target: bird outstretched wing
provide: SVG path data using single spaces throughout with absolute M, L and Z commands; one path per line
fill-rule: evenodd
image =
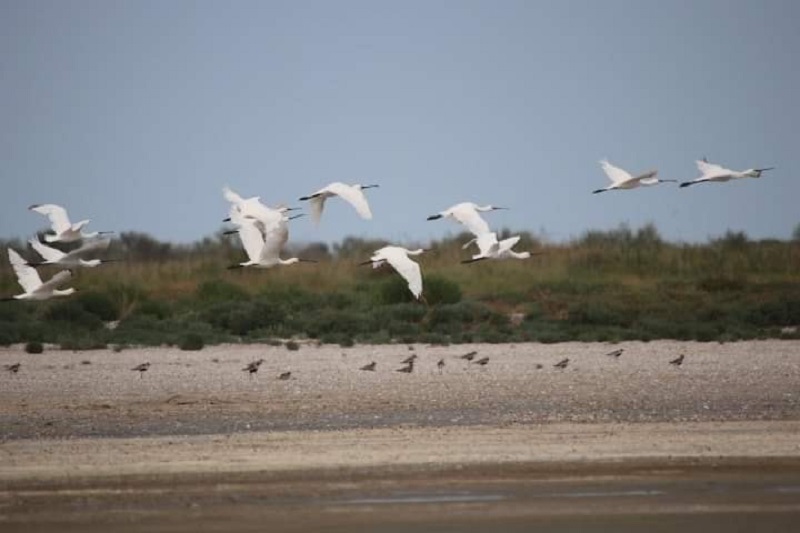
M 385 250 L 381 258 L 388 262 L 408 283 L 408 288 L 415 298 L 419 299 L 422 292 L 422 279 L 421 270 L 418 264 L 410 259 L 403 250 L 394 249 Z
M 613 184 L 619 184 L 634 178 L 632 175 L 626 171 L 620 168 L 613 165 L 604 159 L 600 161 L 601 167 Z
M 474 204 L 466 202 L 457 205 L 448 210 L 453 219 L 463 225 L 472 233 L 477 237 L 491 233 L 488 223 L 484 220 L 475 208 Z
M 80 256 L 87 253 L 107 249 L 110 245 L 112 239 L 105 237 L 101 237 L 97 238 L 86 239 L 80 247 L 68 253 L 68 255 L 75 256 Z
M 476 242 L 480 251 L 479 255 L 475 257 L 487 257 L 497 253 L 499 248 L 499 243 L 495 232 L 480 234 L 476 239 Z
M 69 280 L 72 276 L 72 272 L 69 270 L 62 270 L 57 273 L 53 276 L 46 282 L 41 285 L 37 290 L 39 292 L 49 292 L 55 289 L 60 285 Z
M 284 245 L 288 240 L 288 226 L 285 220 L 269 228 L 264 237 L 264 243 L 260 258 L 262 263 L 275 263 L 279 260 L 281 251 Z
M 8 254 L 10 263 L 16 275 L 20 285 L 26 293 L 31 293 L 42 285 L 41 279 L 36 269 L 31 266 L 14 250 L 9 247 Z
M 59 250 L 46 245 L 40 242 L 38 238 L 35 238 L 28 241 L 31 247 L 46 261 L 53 262 L 57 262 L 63 258 L 66 254 Z
M 710 163 L 704 160 L 697 160 L 696 163 L 699 170 L 703 177 L 713 177 L 718 176 L 730 174 L 731 170 L 725 168 L 720 165 Z
M 366 198 L 362 190 L 353 186 L 338 182 L 333 182 L 326 187 L 327 191 L 340 197 L 352 205 L 361 217 L 365 219 L 372 219 L 372 214 Z
M 315 224 L 319 224 L 323 211 L 326 198 L 323 194 L 319 196 L 315 196 L 309 199 L 309 206 L 311 214 L 312 219 Z
M 261 232 L 258 228 L 255 220 L 252 219 L 242 218 L 238 233 L 243 246 L 248 257 L 252 261 L 257 262 L 260 260 L 264 246 L 264 240 Z
M 66 211 L 63 207 L 53 204 L 41 204 L 37 205 L 33 205 L 29 207 L 30 210 L 41 214 L 47 216 L 51 223 L 53 231 L 58 234 L 71 229 L 72 225 Z
M 222 188 L 224 198 L 229 202 L 233 204 L 238 205 L 244 202 L 244 199 L 239 195 L 227 186 Z

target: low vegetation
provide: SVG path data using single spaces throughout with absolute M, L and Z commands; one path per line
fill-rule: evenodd
M 753 241 L 741 233 L 730 233 L 704 244 L 676 244 L 663 241 L 652 225 L 635 231 L 626 227 L 606 232 L 592 231 L 567 244 L 549 245 L 524 232 L 520 248 L 544 252 L 526 261 L 484 262 L 462 266 L 464 235 L 434 242 L 432 252 L 418 258 L 424 272 L 426 304 L 414 301 L 402 280 L 388 268 L 373 270 L 355 266 L 383 243 L 349 238 L 331 249 L 321 243 L 290 251 L 322 262 L 268 270 L 225 270 L 242 253 L 233 241 L 221 235 L 185 247 L 159 242 L 145 235 L 122 233 L 107 255 L 124 261 L 78 272 L 73 284 L 80 291 L 73 297 L 45 302 L 0 302 L 0 346 L 15 343 L 49 343 L 71 350 L 142 345 L 174 345 L 186 350 L 202 349 L 204 345 L 225 342 L 284 343 L 291 351 L 302 338 L 349 346 L 355 343 L 418 343 L 607 341 L 669 339 L 724 341 L 759 338 L 800 338 L 800 241 Z M 4 296 L 18 291 L 13 274 L 5 264 L 0 269 L 0 293 Z M 30 252 L 16 242 L 9 244 L 25 254 Z

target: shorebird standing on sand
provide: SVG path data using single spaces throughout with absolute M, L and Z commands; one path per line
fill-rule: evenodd
M 681 366 L 684 360 L 685 355 L 681 354 L 679 357 L 669 362 L 670 365 L 679 366 Z
M 569 361 L 569 358 L 565 358 L 559 362 L 554 365 L 554 367 L 561 369 L 565 369 L 568 365 Z
M 287 380 L 291 379 L 291 375 L 292 375 L 291 371 L 287 371 L 280 374 L 278 377 L 279 380 Z
M 140 364 L 130 370 L 134 371 L 138 371 L 141 379 L 142 376 L 143 378 L 143 373 L 147 371 L 148 370 L 150 366 L 150 362 L 147 362 Z
M 606 354 L 607 356 L 617 358 L 621 356 L 625 349 L 621 348 L 616 350 L 615 350 Z
M 361 367 L 360 368 L 361 371 L 375 371 L 376 365 L 376 363 L 377 362 L 373 361 Z
M 441 374 L 445 365 L 445 363 L 444 359 L 440 359 L 437 363 L 437 367 L 440 374 Z
M 12 374 L 16 374 L 20 369 L 21 365 L 21 363 L 17 363 L 6 365 L 4 365 L 4 368 Z
M 462 359 L 469 361 L 472 361 L 477 354 L 479 352 L 475 351 L 472 351 L 460 356 L 459 358 Z
M 416 354 L 413 354 L 401 361 L 401 364 L 408 364 L 414 361 L 418 358 Z
M 479 366 L 485 367 L 488 363 L 490 359 L 489 357 L 484 357 L 475 361 L 474 360 L 474 364 L 481 365 Z
M 396 370 L 397 372 L 408 373 L 412 373 L 414 368 L 414 360 L 407 362 L 406 366 L 402 367 L 401 368 Z
M 250 377 L 252 378 L 254 374 L 258 372 L 259 368 L 264 361 L 264 359 L 260 359 L 250 363 L 244 368 L 241 370 L 244 371 L 249 372 Z

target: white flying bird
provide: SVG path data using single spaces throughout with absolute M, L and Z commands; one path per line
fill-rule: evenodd
M 279 265 L 288 265 L 300 262 L 317 262 L 312 260 L 298 258 L 280 259 L 280 251 L 288 239 L 288 218 L 284 216 L 278 223 L 270 227 L 263 233 L 259 226 L 259 222 L 251 218 L 246 218 L 240 214 L 235 214 L 232 209 L 232 222 L 239 226 L 238 230 L 230 231 L 225 234 L 238 233 L 249 260 L 229 267 L 229 269 L 244 267 L 270 268 Z
M 471 202 L 464 202 L 455 205 L 434 215 L 428 216 L 426 220 L 434 220 L 442 218 L 451 218 L 463 225 L 472 233 L 477 237 L 491 232 L 489 227 L 485 220 L 480 216 L 479 212 L 508 209 L 503 207 L 498 207 L 490 205 L 480 206 Z
M 465 249 L 475 242 L 479 248 L 480 252 L 468 260 L 462 261 L 462 263 L 470 263 L 487 259 L 507 259 L 511 258 L 520 259 L 527 259 L 533 254 L 527 251 L 521 252 L 517 252 L 512 249 L 520 240 L 521 236 L 514 236 L 498 241 L 496 233 L 492 232 L 477 237 L 466 243 L 462 248 Z
M 110 238 L 96 238 L 86 240 L 80 247 L 69 252 L 64 252 L 41 243 L 38 239 L 33 239 L 29 240 L 29 244 L 44 260 L 37 263 L 28 263 L 34 266 L 45 264 L 56 264 L 69 267 L 74 267 L 78 266 L 87 267 L 95 267 L 103 263 L 113 262 L 116 260 L 110 260 L 92 259 L 86 260 L 81 257 L 87 253 L 107 249 L 110 243 Z
M 262 231 L 266 231 L 266 228 L 274 225 L 280 222 L 286 212 L 299 209 L 285 206 L 280 206 L 276 208 L 271 208 L 261 203 L 259 196 L 248 198 L 244 198 L 226 186 L 223 189 L 223 195 L 226 200 L 231 203 L 231 210 L 236 209 L 244 217 L 258 220 L 261 224 Z M 224 220 L 225 222 L 232 221 L 230 216 Z
M 613 165 L 606 160 L 601 160 L 600 164 L 603 170 L 612 182 L 610 186 L 592 191 L 594 194 L 612 190 L 631 189 L 643 186 L 651 186 L 666 182 L 677 182 L 677 180 L 669 180 L 656 178 L 657 170 L 646 172 L 635 177 L 626 171 Z
M 359 215 L 364 219 L 372 219 L 372 214 L 367 199 L 362 191 L 365 189 L 378 187 L 378 185 L 365 185 L 357 184 L 349 185 L 338 182 L 334 182 L 310 195 L 299 198 L 302 201 L 309 201 L 313 221 L 318 224 L 324 208 L 325 200 L 333 196 L 338 196 L 346 201 L 353 206 Z
M 4 298 L 5 301 L 14 300 L 46 300 L 55 296 L 66 296 L 75 292 L 75 288 L 70 288 L 61 290 L 55 288 L 68 280 L 72 277 L 72 272 L 68 270 L 63 270 L 57 273 L 46 282 L 44 284 L 35 268 L 27 264 L 25 260 L 13 249 L 9 248 L 8 255 L 10 263 L 17 277 L 19 283 L 25 292 L 10 298 Z
M 405 248 L 397 246 L 386 246 L 375 251 L 369 260 L 360 264 L 363 265 L 372 264 L 373 268 L 377 268 L 381 266 L 385 263 L 389 263 L 406 281 L 409 289 L 416 299 L 421 299 L 423 287 L 421 271 L 419 265 L 408 257 L 422 254 L 425 250 L 421 248 L 414 250 L 409 250 Z
M 699 178 L 681 183 L 679 187 L 687 187 L 694 184 L 706 182 L 726 182 L 733 179 L 748 178 L 760 178 L 763 172 L 774 169 L 774 167 L 761 168 L 757 169 L 750 169 L 742 171 L 736 171 L 725 168 L 719 165 L 710 163 L 705 159 L 696 161 L 697 166 L 701 174 Z
M 91 220 L 83 220 L 73 224 L 70 221 L 66 211 L 63 207 L 53 204 L 34 204 L 29 207 L 30 210 L 38 213 L 47 216 L 50 221 L 54 234 L 46 234 L 44 237 L 46 242 L 74 242 L 86 238 L 92 238 L 100 235 L 114 233 L 109 231 L 99 232 L 83 233 L 82 230 Z

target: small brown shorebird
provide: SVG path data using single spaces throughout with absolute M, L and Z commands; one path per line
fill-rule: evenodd
M 369 363 L 361 367 L 360 366 L 360 370 L 365 371 L 375 371 L 376 367 L 376 363 L 377 362 L 373 361 Z
M 445 365 L 445 361 L 444 359 L 440 359 L 437 363 L 437 366 L 439 373 L 442 373 L 443 369 Z
M 606 354 L 607 356 L 617 358 L 621 356 L 625 349 L 621 348 L 616 350 L 615 350 Z
M 279 380 L 287 380 L 291 379 L 292 374 L 291 371 L 287 371 L 280 374 L 278 377 Z
M 264 359 L 260 359 L 250 363 L 241 370 L 245 372 L 249 372 L 250 377 L 252 378 L 254 374 L 258 372 L 259 368 L 264 361 Z
M 681 366 L 684 360 L 685 355 L 681 354 L 679 357 L 673 360 L 669 361 L 669 364 L 672 365 L 677 366 Z
M 21 367 L 21 363 L 13 363 L 15 364 L 5 365 L 4 364 L 4 368 L 12 374 L 16 374 L 20 369 Z
M 554 365 L 554 367 L 561 369 L 565 369 L 568 365 L 569 361 L 569 358 L 565 358 L 559 362 Z
M 484 357 L 475 361 L 474 360 L 474 364 L 480 365 L 485 367 L 488 363 L 490 359 L 489 357 Z
M 413 354 L 409 356 L 402 361 L 401 360 L 401 364 L 406 364 L 410 363 L 414 361 L 418 358 L 416 354 Z
M 151 364 L 149 362 L 145 362 L 145 363 L 140 364 L 130 370 L 134 371 L 138 371 L 141 379 L 141 376 L 142 378 L 144 372 L 146 372 L 149 368 Z
M 413 360 L 405 364 L 407 365 L 396 370 L 397 372 L 408 373 L 412 373 L 414 368 L 414 362 Z
M 479 352 L 475 351 L 472 351 L 460 356 L 460 359 L 463 359 L 468 361 L 472 361 L 477 354 Z

